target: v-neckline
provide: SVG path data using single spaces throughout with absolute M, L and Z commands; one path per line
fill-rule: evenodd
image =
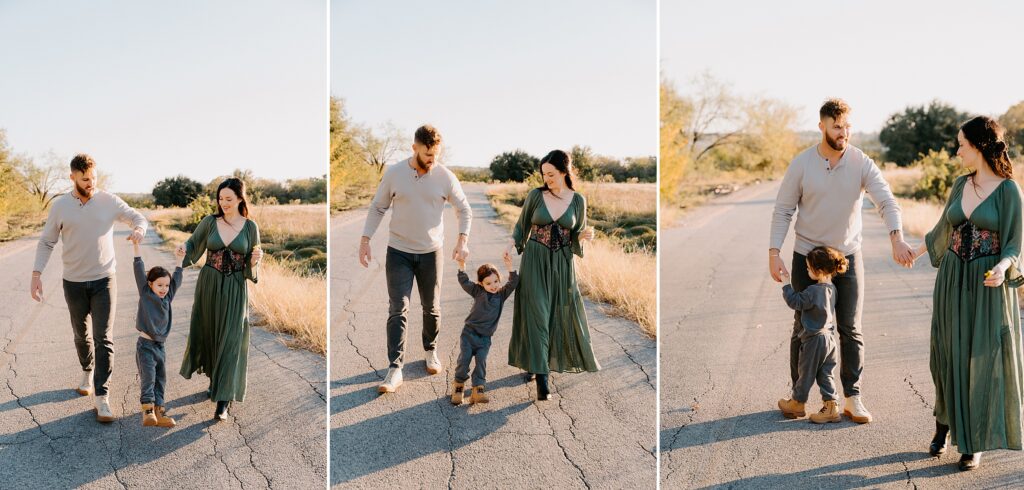
M 224 245 L 224 248 L 229 248 L 231 244 L 233 244 L 238 238 L 241 234 L 248 222 L 247 218 L 243 224 L 241 231 L 240 229 L 236 235 L 235 235 L 231 241 L 225 243 L 223 236 L 219 230 L 219 226 L 215 220 L 214 226 L 218 236 L 221 240 Z
M 553 222 L 557 222 L 563 217 L 567 215 L 569 209 L 572 205 L 572 199 L 574 199 L 577 193 L 574 191 L 571 198 L 569 203 L 566 208 L 557 219 L 553 217 L 550 209 L 548 206 L 543 194 L 541 196 L 542 201 L 544 205 L 546 211 L 552 219 Z
M 991 192 L 982 199 L 978 203 L 971 211 L 969 215 L 964 208 L 964 196 L 968 182 L 965 180 L 964 187 L 961 193 L 960 202 L 961 212 L 964 213 L 966 220 L 970 221 L 974 213 L 994 195 L 1007 179 L 1003 179 Z

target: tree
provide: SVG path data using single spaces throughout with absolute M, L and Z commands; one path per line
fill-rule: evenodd
M 495 157 L 490 164 L 490 168 L 492 176 L 496 180 L 508 182 L 523 182 L 533 173 L 537 170 L 539 159 L 530 155 L 524 151 L 518 149 L 511 152 L 505 152 Z
M 1024 154 L 1024 100 L 1009 108 L 998 120 L 1006 131 L 1005 137 L 1008 145 L 1011 157 L 1016 158 Z
M 932 150 L 913 163 L 913 166 L 922 168 L 922 176 L 913 188 L 913 197 L 917 199 L 926 199 L 936 201 L 946 199 L 956 178 L 964 173 L 959 157 L 952 156 L 943 149 L 938 151 Z
M 692 106 L 689 100 L 679 95 L 670 82 L 663 80 L 660 84 L 660 126 L 659 149 L 661 165 L 660 188 L 661 195 L 665 196 L 666 202 L 676 202 L 679 195 L 680 185 L 688 167 L 688 142 L 687 129 L 690 125 Z
M 186 207 L 199 196 L 203 194 L 203 185 L 183 175 L 179 175 L 174 177 L 166 178 L 157 183 L 152 192 L 154 197 L 154 201 L 157 206 L 170 207 Z
M 29 193 L 36 198 L 38 203 L 45 210 L 55 198 L 69 191 L 71 186 L 69 176 L 70 170 L 65 162 L 69 160 L 61 157 L 50 151 L 43 157 L 44 164 L 36 164 L 32 158 L 23 157 L 18 159 L 18 168 Z
M 351 121 L 345 111 L 344 99 L 332 97 L 330 101 L 330 178 L 332 207 L 341 210 L 356 208 L 371 199 L 380 176 L 376 168 L 365 163 L 361 155 L 361 150 L 358 140 L 359 127 Z
M 368 128 L 363 128 L 356 133 L 356 141 L 360 149 L 360 156 L 363 162 L 374 167 L 379 174 L 388 163 L 394 161 L 396 156 L 411 146 L 411 140 L 392 123 L 387 123 L 379 127 L 379 134 Z
M 692 110 L 687 131 L 688 138 L 687 145 L 691 152 L 691 160 L 695 165 L 715 149 L 739 141 L 744 131 L 744 123 L 741 110 L 742 102 L 737 96 L 733 95 L 728 85 L 716 79 L 709 73 L 704 73 L 694 81 L 696 91 L 692 103 Z
M 894 162 L 900 166 L 907 166 L 932 150 L 944 150 L 949 154 L 955 154 L 957 149 L 957 135 L 960 125 L 969 118 L 968 114 L 961 112 L 951 105 L 935 100 L 927 106 L 910 106 L 902 112 L 891 115 L 879 135 L 880 142 L 885 146 L 886 159 Z
M 580 179 L 587 181 L 593 180 L 597 176 L 595 166 L 595 156 L 593 151 L 590 146 L 580 145 L 575 145 L 571 148 L 570 155 L 573 167 L 575 167 L 576 173 Z

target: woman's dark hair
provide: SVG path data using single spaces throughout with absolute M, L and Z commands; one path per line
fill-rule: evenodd
M 550 152 L 539 161 L 538 170 L 541 170 L 544 164 L 549 164 L 553 166 L 560 172 L 565 174 L 565 184 L 570 189 L 575 190 L 572 177 L 573 173 L 572 164 L 570 155 L 563 151 L 555 149 Z M 550 191 L 546 183 L 539 188 L 543 191 Z
M 245 185 L 242 180 L 235 178 L 228 178 L 218 186 L 216 194 L 214 198 L 217 203 L 217 212 L 214 216 L 219 218 L 224 216 L 224 212 L 219 203 L 219 198 L 221 190 L 228 188 L 232 190 L 239 199 L 238 210 L 239 214 L 244 217 L 248 218 L 247 199 L 245 189 Z
M 496 275 L 499 281 L 501 280 L 501 275 L 496 266 L 492 264 L 487 263 L 480 266 L 477 270 L 477 274 L 478 282 L 481 283 L 488 277 L 493 274 Z
M 814 248 L 807 256 L 807 263 L 809 267 L 822 274 L 833 276 L 847 272 L 849 264 L 848 260 L 838 251 L 830 247 L 819 246 Z
M 151 283 L 162 277 L 166 277 L 170 278 L 171 274 L 168 270 L 164 268 L 159 266 L 155 266 L 148 271 L 146 278 L 147 278 L 147 282 Z
M 960 128 L 966 140 L 979 151 L 994 173 L 1000 177 L 1006 179 L 1012 178 L 1012 163 L 1007 152 L 1007 145 L 1004 139 L 1005 129 L 995 120 L 986 116 L 977 116 L 964 123 Z M 969 174 L 973 177 L 976 171 Z

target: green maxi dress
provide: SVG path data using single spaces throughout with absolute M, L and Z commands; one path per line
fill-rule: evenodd
M 513 324 L 509 350 L 509 364 L 531 373 L 599 371 L 600 367 L 593 354 L 586 314 L 576 278 L 573 255 L 584 256 L 578 235 L 586 226 L 586 202 L 581 194 L 576 193 L 566 211 L 557 220 L 550 215 L 540 189 L 533 189 L 528 194 L 513 234 L 516 249 L 522 256 L 520 267 L 520 281 L 517 288 L 513 312 Z
M 940 220 L 926 238 L 927 249 L 933 266 L 938 268 L 934 291 L 930 349 L 930 368 L 936 391 L 934 414 L 938 422 L 949 425 L 952 442 L 963 455 L 998 449 L 1022 449 L 1022 393 L 1024 389 L 1024 368 L 1022 364 L 1021 323 L 1016 288 L 1024 282 L 1020 269 L 1022 230 L 1021 191 L 1014 181 L 1005 179 L 967 218 L 961 204 L 961 196 L 969 184 L 967 177 L 960 177 L 955 183 Z M 983 285 L 984 274 L 1004 258 L 1011 260 L 1003 285 L 994 288 Z
M 240 232 L 229 244 L 224 244 L 217 228 L 215 216 L 208 216 L 202 220 L 186 243 L 186 256 L 183 262 L 183 268 L 195 263 L 206 253 L 207 259 L 198 276 L 189 333 L 180 374 L 188 380 L 193 373 L 206 374 L 210 379 L 210 398 L 214 401 L 244 401 L 249 337 L 247 279 L 256 284 L 258 277 L 258 264 L 254 267 L 249 265 L 252 252 L 260 243 L 258 226 L 248 219 Z M 224 256 L 230 252 L 230 258 Z

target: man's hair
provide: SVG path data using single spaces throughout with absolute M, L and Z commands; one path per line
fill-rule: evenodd
M 87 154 L 81 153 L 74 156 L 70 163 L 70 167 L 72 171 L 84 172 L 95 167 L 95 161 Z
M 478 282 L 481 283 L 488 277 L 493 274 L 496 275 L 499 281 L 501 280 L 501 275 L 496 266 L 492 264 L 487 263 L 482 265 L 478 268 L 477 273 Z
M 433 148 L 441 144 L 442 140 L 441 134 L 439 132 L 436 128 L 428 124 L 420 127 L 416 130 L 414 137 L 415 142 L 423 145 L 428 148 Z
M 824 102 L 819 111 L 820 121 L 830 117 L 834 120 L 838 120 L 842 116 L 848 114 L 851 110 L 850 106 L 843 100 L 839 98 L 829 98 Z

